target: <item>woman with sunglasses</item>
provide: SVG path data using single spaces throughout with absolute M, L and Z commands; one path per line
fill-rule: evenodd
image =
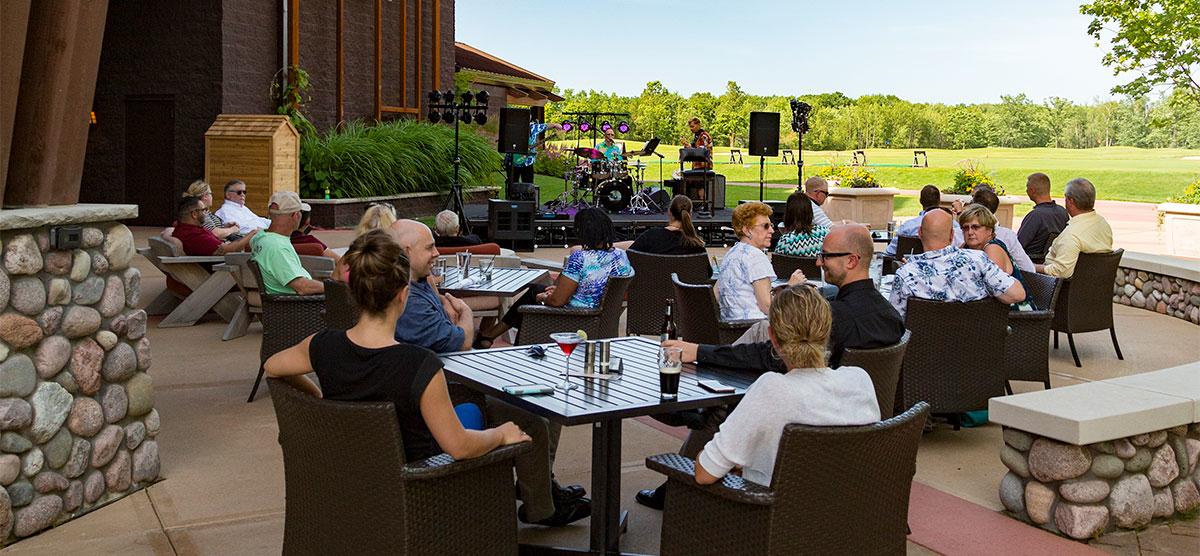
M 776 277 L 769 258 L 763 251 L 769 247 L 772 235 L 771 215 L 772 211 L 768 205 L 758 202 L 750 202 L 739 205 L 733 212 L 731 223 L 739 240 L 727 253 L 721 264 L 720 274 L 716 287 L 722 320 L 766 319 L 771 301 L 771 283 Z
M 997 224 L 997 220 L 992 212 L 982 204 L 969 204 L 957 217 L 963 233 L 964 248 L 983 251 L 993 263 L 1006 273 L 1012 276 L 1025 287 L 1022 271 L 1013 263 L 1013 258 L 1006 245 L 995 237 L 995 228 Z M 1023 301 L 1010 305 L 1013 310 L 1031 311 L 1035 308 L 1027 293 Z

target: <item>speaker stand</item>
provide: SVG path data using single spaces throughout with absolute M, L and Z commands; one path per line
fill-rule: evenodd
M 760 156 L 760 202 L 764 201 L 765 173 L 764 175 L 765 167 L 765 156 Z
M 460 118 L 455 118 L 455 139 L 454 144 L 455 148 L 452 162 L 453 168 L 453 175 L 450 193 L 443 207 L 443 210 L 450 210 L 458 215 L 462 235 L 467 235 L 471 234 L 470 224 L 467 218 L 462 197 L 462 186 L 459 181 L 459 170 L 461 162 L 459 151 L 459 127 Z

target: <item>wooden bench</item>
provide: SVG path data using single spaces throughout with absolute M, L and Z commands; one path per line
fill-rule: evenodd
M 224 262 L 224 256 L 185 256 L 176 245 L 159 237 L 149 237 L 147 248 L 139 248 L 138 252 L 146 258 L 169 278 L 185 286 L 190 292 L 185 296 L 178 291 L 166 289 L 147 306 L 146 312 L 151 315 L 164 314 L 168 315 L 157 326 L 162 327 L 174 327 L 191 326 L 210 310 L 214 310 L 226 321 L 232 320 L 242 299 L 239 293 L 230 291 L 236 286 L 229 273 L 210 271 L 211 265 Z

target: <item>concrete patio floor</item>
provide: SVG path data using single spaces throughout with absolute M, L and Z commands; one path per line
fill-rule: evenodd
M 157 408 L 163 420 L 159 441 L 163 481 L 75 520 L 9 546 L 3 554 L 278 554 L 282 545 L 284 517 L 284 475 L 273 408 L 264 387 L 253 404 L 245 401 L 257 367 L 261 326 L 255 322 L 245 337 L 222 343 L 220 339 L 225 323 L 212 313 L 190 328 L 161 329 L 153 318 L 147 332 L 153 350 Z M 1200 548 L 1200 530 L 1193 522 L 1107 536 L 1089 546 L 1062 539 L 999 515 L 997 487 L 1006 469 L 999 461 L 1000 426 L 990 425 L 956 432 L 945 426 L 923 437 L 918 458 L 908 554 L 994 554 L 1018 552 L 1056 554 L 1079 552 L 1130 554 L 1196 553 Z M 1133 374 L 1200 360 L 1200 328 L 1180 320 L 1129 307 L 1115 306 L 1117 330 L 1126 360 L 1116 361 L 1107 333 L 1083 334 L 1076 338 L 1084 367 L 1076 368 L 1066 347 L 1050 355 L 1053 386 Z M 662 477 L 644 468 L 644 457 L 678 449 L 680 431 L 665 431 L 642 420 L 626 420 L 623 429 L 622 505 L 630 512 L 630 527 L 621 544 L 625 551 L 658 554 L 660 513 L 633 503 L 636 490 L 657 485 Z M 555 470 L 561 483 L 590 485 L 590 434 L 587 426 L 564 430 Z M 521 526 L 522 542 L 586 547 L 589 529 L 585 520 L 561 529 Z M 143 305 L 164 288 L 163 275 L 139 256 L 134 262 L 142 273 Z M 349 244 L 350 232 L 319 232 L 333 248 Z M 552 260 L 562 258 L 562 249 L 543 249 L 531 256 Z M 140 228 L 134 234 L 139 246 L 153 230 Z M 1026 390 L 1040 385 L 1020 384 Z

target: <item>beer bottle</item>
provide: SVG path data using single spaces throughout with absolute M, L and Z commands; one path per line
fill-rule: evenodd
M 672 340 L 677 339 L 677 329 L 673 315 L 673 299 L 666 299 L 666 312 L 664 322 L 661 333 L 660 341 Z

